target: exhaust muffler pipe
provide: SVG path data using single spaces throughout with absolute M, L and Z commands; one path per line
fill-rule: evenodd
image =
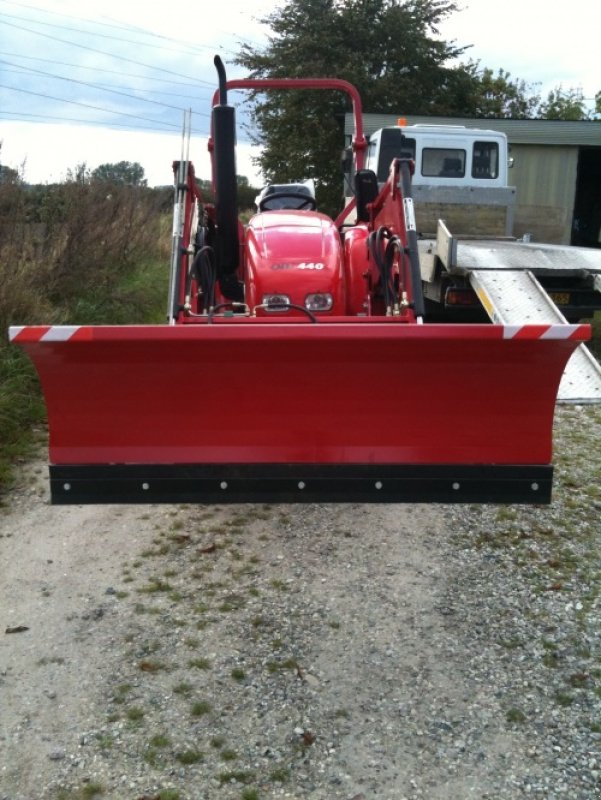
M 224 65 L 220 57 L 215 55 L 214 62 L 218 73 L 219 83 L 219 103 L 212 108 L 212 121 L 214 145 L 213 161 L 217 232 L 217 274 L 223 294 L 231 300 L 243 301 L 242 289 L 236 274 L 240 263 L 237 203 L 236 144 L 236 132 L 235 109 L 227 104 L 227 83 Z

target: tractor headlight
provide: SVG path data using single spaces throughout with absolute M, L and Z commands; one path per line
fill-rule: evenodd
M 271 295 L 264 295 L 262 299 L 262 304 L 267 312 L 280 312 L 289 310 L 290 302 L 289 296 L 282 294 L 275 294 Z
M 305 306 L 307 310 L 319 312 L 322 311 L 328 311 L 332 309 L 333 305 L 333 298 L 331 293 L 313 293 L 306 296 L 305 301 Z

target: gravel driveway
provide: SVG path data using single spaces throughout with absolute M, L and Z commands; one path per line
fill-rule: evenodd
M 551 507 L 390 505 L 49 507 L 42 464 L 25 465 L 19 486 L 0 511 L 0 800 L 263 800 L 281 798 L 300 800 L 446 800 L 535 798 L 577 800 L 601 799 L 601 623 L 601 407 L 562 407 L 556 418 L 556 490 Z

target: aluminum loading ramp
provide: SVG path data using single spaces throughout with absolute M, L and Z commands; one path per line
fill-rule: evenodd
M 419 241 L 422 278 L 430 282 L 436 274 L 436 259 L 440 261 L 447 272 L 466 277 L 478 295 L 491 321 L 509 325 L 532 324 L 567 324 L 566 319 L 538 281 L 536 275 L 557 275 L 588 274 L 593 276 L 593 288 L 601 293 L 601 250 L 587 248 L 484 238 L 476 239 L 453 236 L 442 220 L 439 219 L 436 239 Z M 558 393 L 558 403 L 601 403 L 601 367 L 586 345 L 580 344 L 568 362 Z
M 468 272 L 470 282 L 487 312 L 492 322 L 508 325 L 537 324 L 560 324 L 568 322 L 530 270 L 487 269 L 475 269 Z M 559 403 L 601 403 L 601 367 L 585 344 L 580 344 L 569 360 L 561 381 L 557 398 Z

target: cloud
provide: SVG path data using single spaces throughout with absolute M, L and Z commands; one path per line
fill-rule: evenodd
M 591 100 L 601 88 L 598 49 L 598 27 L 592 23 L 595 14 L 589 0 L 571 0 L 568 10 L 559 5 L 553 5 L 544 0 L 507 0 L 495 6 L 488 0 L 466 0 L 441 28 L 441 33 L 445 39 L 455 39 L 459 44 L 472 45 L 465 55 L 481 62 L 481 66 L 497 70 L 501 68 L 511 73 L 512 79 L 522 79 L 531 84 L 538 84 L 544 94 L 562 84 L 564 89 L 581 87 L 585 96 Z

